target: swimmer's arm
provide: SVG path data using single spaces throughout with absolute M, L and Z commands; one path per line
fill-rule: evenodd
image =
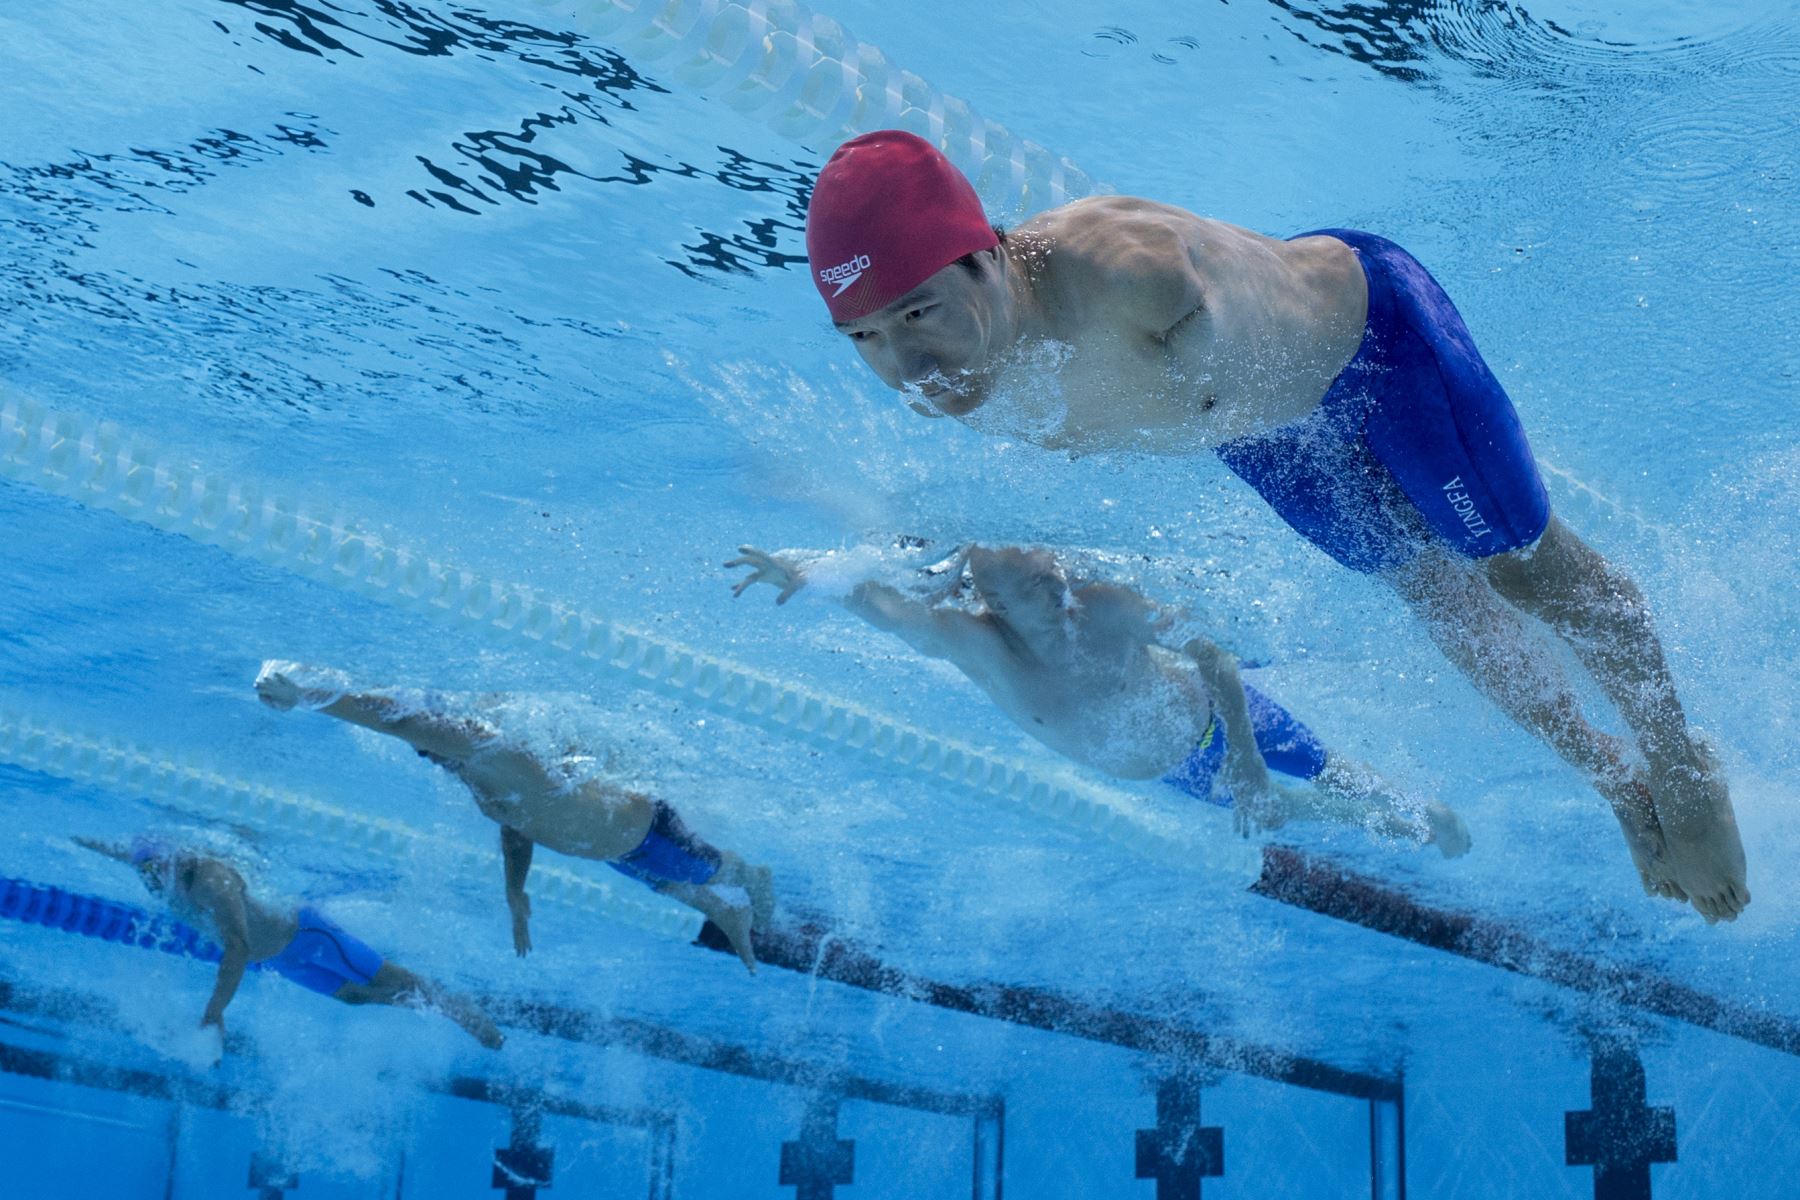
M 71 839 L 75 844 L 126 865 L 131 865 L 131 856 L 128 848 L 123 845 L 75 835 Z
M 494 731 L 478 721 L 418 709 L 377 692 L 355 690 L 343 674 L 274 660 L 265 663 L 254 684 L 261 701 L 281 711 L 304 706 L 347 722 L 402 739 L 418 749 L 449 759 L 466 759 L 497 736 Z M 342 686 L 334 687 L 306 682 L 308 677 L 340 680 Z
M 403 740 L 417 748 L 447 759 L 465 760 L 497 736 L 494 731 L 477 721 L 428 712 L 412 712 L 397 716 L 394 702 L 379 695 L 349 694 L 318 711 Z
M 195 907 L 210 917 L 218 934 L 223 952 L 212 993 L 201 1022 L 202 1027 L 217 1026 L 223 1032 L 223 1014 L 238 989 L 249 962 L 248 915 L 244 884 L 237 872 L 221 863 L 200 863 L 194 869 L 194 881 L 186 891 Z
M 883 631 L 899 636 L 921 654 L 953 660 L 960 667 L 991 657 L 1001 644 L 992 626 L 980 618 L 960 610 L 935 607 L 888 585 L 866 580 L 852 587 L 841 601 L 849 611 Z M 758 582 L 767 583 L 780 588 L 777 603 L 782 603 L 806 585 L 807 578 L 796 561 L 741 545 L 739 558 L 724 564 L 728 567 L 749 567 L 753 573 L 734 586 L 734 597 Z
M 976 615 L 953 608 L 933 607 L 884 584 L 867 581 L 853 589 L 843 601 L 846 608 L 875 627 L 899 637 L 923 655 L 946 659 L 965 669 L 972 665 L 984 665 L 1001 646 L 993 626 Z
M 1270 824 L 1269 813 L 1280 802 L 1266 764 L 1257 748 L 1247 700 L 1235 657 L 1216 645 L 1203 639 L 1192 639 L 1182 650 L 1196 665 L 1211 694 L 1226 736 L 1227 753 L 1221 774 L 1236 802 L 1234 814 L 1242 820 L 1261 825 Z
M 532 950 L 529 932 L 530 902 L 524 888 L 532 863 L 534 843 L 510 826 L 501 825 L 500 836 L 505 875 L 506 898 L 512 920 L 515 951 L 521 958 Z

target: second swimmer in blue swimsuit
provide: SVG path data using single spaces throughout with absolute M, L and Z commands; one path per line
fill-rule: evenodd
M 483 814 L 498 823 L 515 950 L 521 957 L 530 951 L 530 903 L 524 887 L 537 844 L 567 855 L 600 861 L 705 915 L 725 935 L 747 968 L 755 970 L 750 931 L 771 921 L 773 904 L 769 870 L 712 846 L 690 831 L 667 803 L 622 786 L 587 768 L 596 760 L 575 748 L 556 756 L 531 746 L 488 717 L 454 715 L 450 698 L 408 690 L 358 688 L 339 672 L 287 662 L 266 661 L 255 683 L 260 699 L 276 709 L 308 708 L 406 741 L 424 758 L 452 773 L 470 790 Z M 721 894 L 719 889 L 743 889 L 744 902 Z
M 1196 639 L 1177 650 L 1161 644 L 1158 610 L 1139 593 L 1112 583 L 1072 581 L 1049 551 L 975 547 L 966 553 L 966 572 L 978 602 L 976 609 L 915 597 L 880 582 L 860 582 L 843 599 L 849 610 L 928 655 L 949 660 L 987 693 L 1020 728 L 1059 753 L 1103 773 L 1126 779 L 1158 779 L 1197 798 L 1231 809 L 1239 831 L 1277 827 L 1292 819 L 1325 820 L 1361 826 L 1379 835 L 1435 845 L 1447 858 L 1463 854 L 1471 844 L 1464 822 L 1441 802 L 1406 799 L 1369 768 L 1328 753 L 1311 731 L 1266 696 L 1241 681 L 1235 659 L 1213 644 Z M 744 547 L 730 565 L 753 569 L 736 593 L 759 581 L 777 586 L 783 601 L 806 583 L 798 561 Z M 1277 786 L 1270 770 L 1313 784 L 1311 790 Z
M 440 1011 L 490 1049 L 498 1049 L 505 1039 L 482 1007 L 397 964 L 352 935 L 311 905 L 278 904 L 254 893 L 236 867 L 223 857 L 141 836 L 124 846 L 77 837 L 76 843 L 133 867 L 148 891 L 164 902 L 175 916 L 215 939 L 221 952 L 215 984 L 200 1025 L 216 1029 L 223 1048 L 224 1014 L 249 967 L 256 966 L 347 1004 L 429 1007 Z

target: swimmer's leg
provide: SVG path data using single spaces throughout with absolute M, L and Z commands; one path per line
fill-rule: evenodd
M 1436 846 L 1444 858 L 1455 858 L 1467 853 L 1473 843 L 1465 823 L 1455 811 L 1435 799 L 1405 797 L 1370 766 L 1332 756 L 1313 781 L 1317 791 L 1296 816 L 1356 825 L 1382 836 Z
M 1666 870 L 1664 836 L 1647 793 L 1636 783 L 1621 757 L 1617 740 L 1599 732 L 1587 721 L 1560 665 L 1526 625 L 1520 614 L 1470 562 L 1433 547 L 1383 576 L 1412 608 L 1444 655 L 1515 723 L 1541 739 L 1584 776 L 1611 805 L 1647 894 L 1686 899 Z
M 639 846 L 627 854 L 607 862 L 612 868 L 702 913 L 723 931 L 748 969 L 756 971 L 750 932 L 755 925 L 766 926 L 772 918 L 774 901 L 769 869 L 748 864 L 736 854 L 718 849 L 691 831 L 670 806 L 657 800 L 650 828 Z M 716 888 L 743 888 L 749 903 L 727 901 Z
M 1258 751 L 1269 769 L 1313 784 L 1310 789 L 1279 788 L 1283 806 L 1281 819 L 1317 820 L 1355 826 L 1379 835 L 1437 846 L 1444 857 L 1457 857 L 1469 850 L 1470 840 L 1466 826 L 1452 810 L 1437 801 L 1404 797 L 1369 766 L 1340 759 L 1330 754 L 1317 736 L 1280 704 L 1247 683 L 1243 687 Z
M 659 882 L 652 885 L 656 891 L 699 911 L 725 934 L 733 949 L 749 971 L 754 974 L 757 967 L 750 933 L 756 920 L 751 904 L 740 904 L 727 901 L 708 885 L 671 882 Z
M 1726 784 L 1708 747 L 1689 729 L 1644 598 L 1634 582 L 1553 516 L 1541 538 L 1528 552 L 1505 553 L 1483 562 L 1494 588 L 1523 611 L 1547 623 L 1564 640 L 1625 718 L 1650 769 L 1643 781 L 1665 841 L 1666 858 L 1660 866 L 1672 891 L 1684 891 L 1707 920 L 1732 919 L 1749 903 L 1744 854 Z
M 444 989 L 433 981 L 390 962 L 385 961 L 367 985 L 347 981 L 333 995 L 342 1002 L 354 1005 L 373 1004 L 409 1007 L 423 1005 L 434 1009 L 451 1019 L 488 1049 L 500 1049 L 505 1037 L 486 1012 L 472 1001 Z
M 721 863 L 718 873 L 708 882 L 714 886 L 731 886 L 742 887 L 749 898 L 755 923 L 759 927 L 767 928 L 773 920 L 774 900 L 771 871 L 768 867 L 749 863 L 730 851 L 720 851 Z

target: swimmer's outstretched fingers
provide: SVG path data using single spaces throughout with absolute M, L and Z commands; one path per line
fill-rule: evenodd
M 767 583 L 779 589 L 776 604 L 783 605 L 806 584 L 806 580 L 798 565 L 779 556 L 770 554 L 748 545 L 740 545 L 739 557 L 724 563 L 726 569 L 749 567 L 752 573 L 733 586 L 733 595 L 736 599 L 756 583 Z

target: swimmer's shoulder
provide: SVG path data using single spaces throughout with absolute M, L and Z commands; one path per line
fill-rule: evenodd
M 1272 241 L 1245 229 L 1198 215 L 1175 206 L 1135 197 L 1106 196 L 1083 199 L 1039 215 L 1008 235 L 1014 259 L 1030 263 L 1035 247 L 1043 262 L 1039 290 L 1051 310 L 1064 313 L 1078 323 L 1108 318 L 1131 329 L 1161 334 L 1204 305 L 1221 255 L 1234 260 L 1248 241 Z

